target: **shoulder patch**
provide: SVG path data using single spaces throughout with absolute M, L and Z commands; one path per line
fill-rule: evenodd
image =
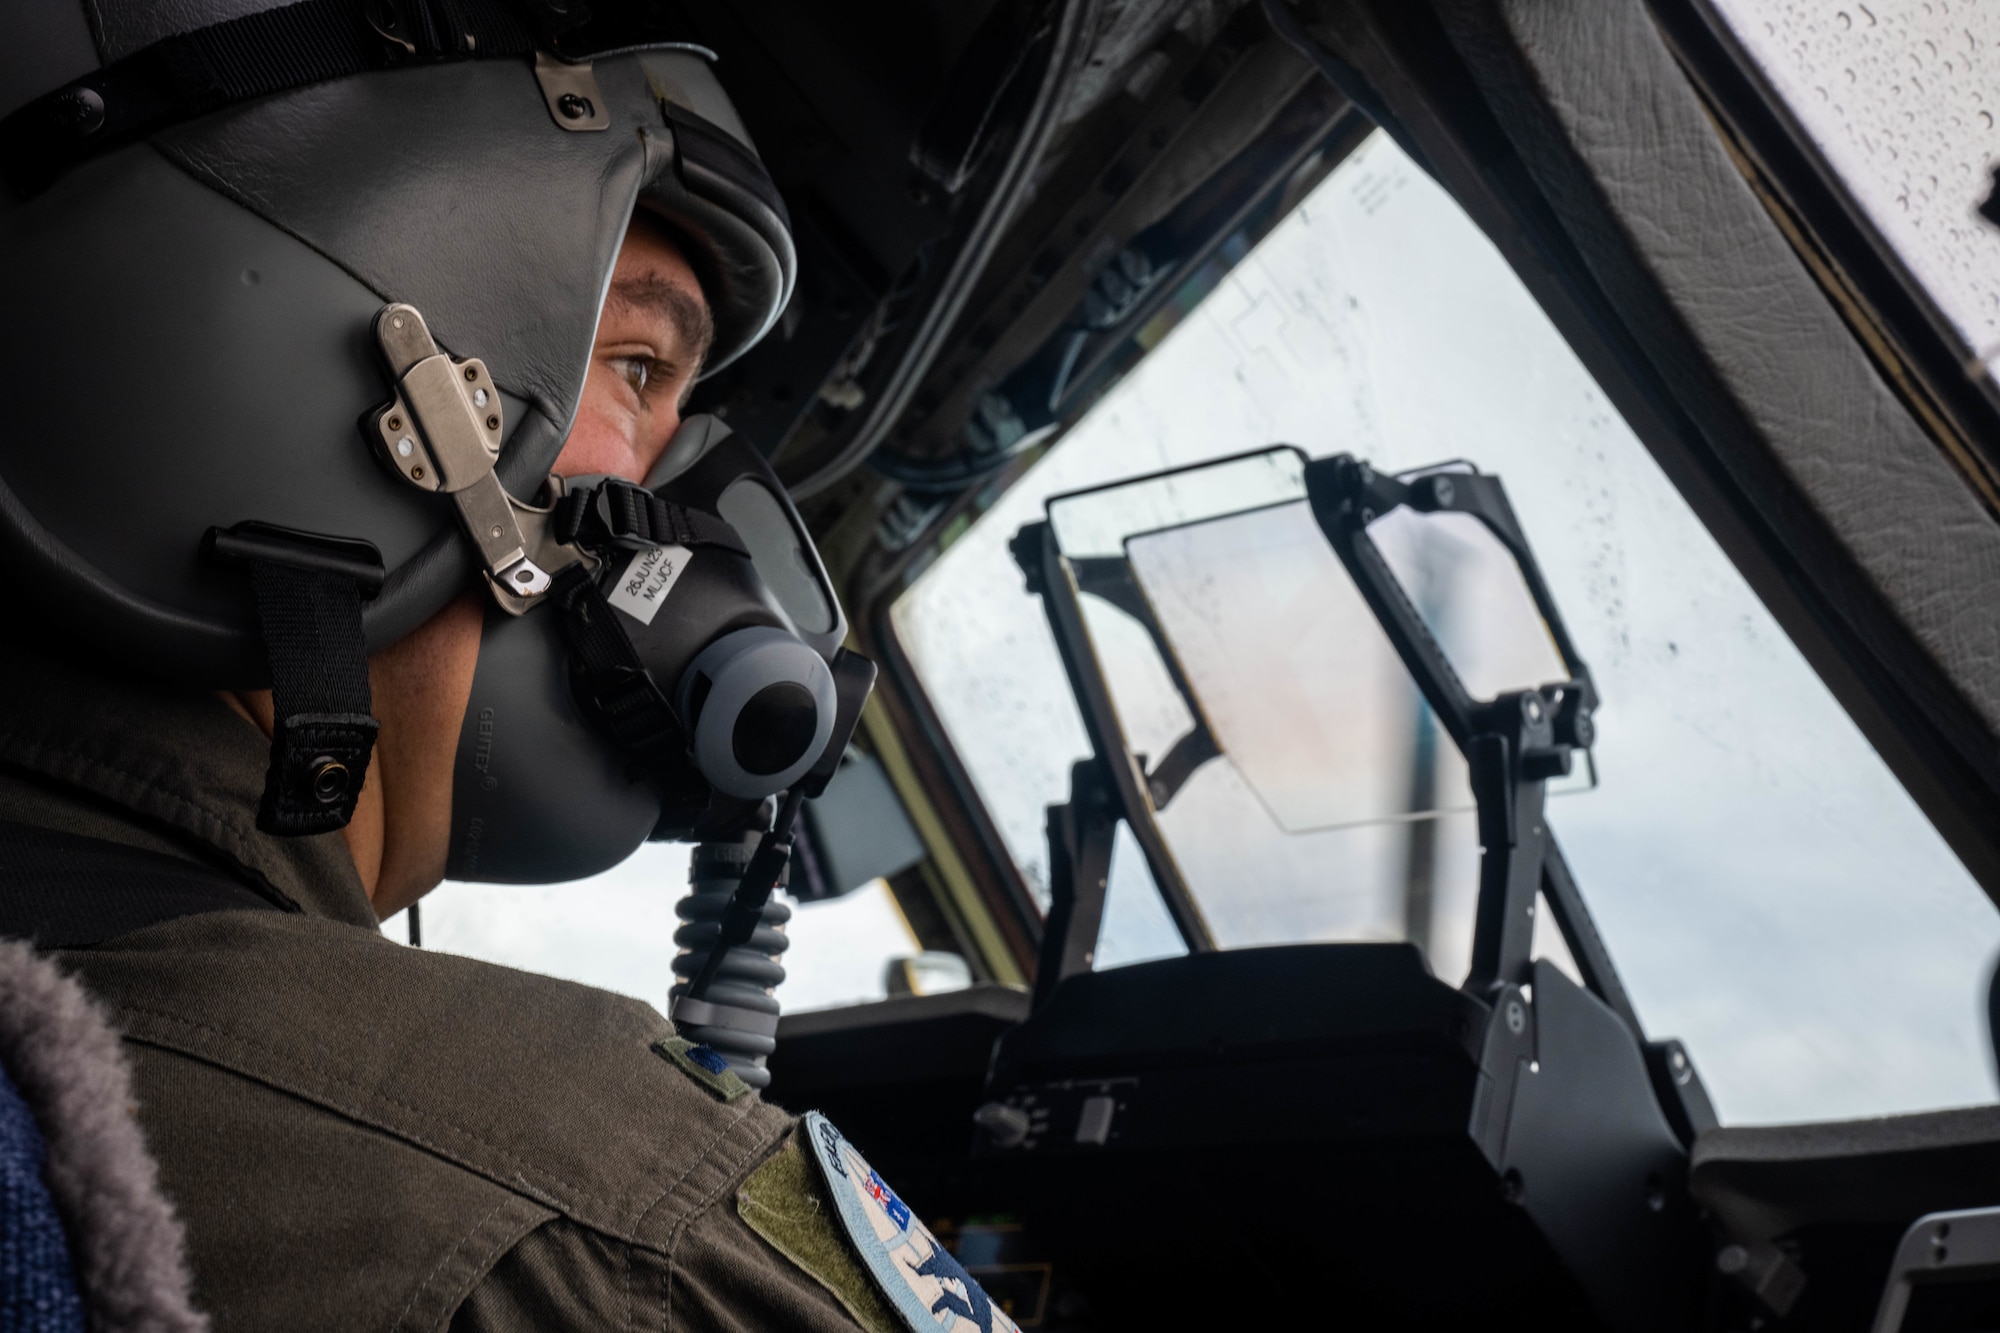
M 723 1102 L 733 1102 L 749 1092 L 750 1088 L 730 1067 L 724 1057 L 710 1047 L 693 1043 L 679 1037 L 663 1038 L 653 1044 L 652 1049 L 675 1065 Z
M 795 1126 L 779 1150 L 748 1176 L 737 1196 L 739 1214 L 751 1229 L 831 1293 L 867 1333 L 905 1333 L 903 1320 L 885 1301 L 848 1240 L 804 1140 L 804 1126 Z
M 1019 1333 L 1018 1326 L 991 1301 L 983 1289 L 829 1121 L 817 1112 L 807 1112 L 800 1126 L 837 1218 L 878 1289 L 912 1333 Z

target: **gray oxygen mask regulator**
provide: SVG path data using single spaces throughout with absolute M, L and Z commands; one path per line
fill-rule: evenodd
M 843 648 L 845 618 L 804 523 L 761 454 L 713 417 L 686 420 L 643 485 L 606 477 L 551 477 L 532 504 L 508 495 L 493 476 L 502 410 L 478 360 L 453 360 L 438 350 L 413 307 L 384 308 L 375 327 L 398 389 L 369 429 L 385 462 L 413 484 L 449 494 L 480 558 L 491 597 L 456 755 L 448 877 L 485 882 L 544 883 L 582 878 L 618 864 L 648 839 L 707 841 L 763 836 L 742 883 L 760 910 L 789 857 L 791 825 L 803 800 L 823 790 L 850 738 L 875 676 L 872 662 Z

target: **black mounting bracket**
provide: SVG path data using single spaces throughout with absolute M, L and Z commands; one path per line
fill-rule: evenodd
M 1553 843 L 1544 813 L 1548 780 L 1570 772 L 1574 751 L 1592 745 L 1596 693 L 1498 478 L 1471 472 L 1433 472 L 1407 480 L 1384 474 L 1347 454 L 1307 462 L 1304 475 L 1312 514 L 1425 698 L 1467 760 L 1477 809 L 1482 861 L 1472 963 L 1465 989 L 1480 995 L 1528 980 L 1536 896 L 1544 889 Z M 1477 518 L 1512 555 L 1571 679 L 1482 701 L 1473 697 L 1367 531 L 1377 519 L 1404 505 L 1419 513 L 1458 512 Z M 1589 969 L 1607 979 L 1616 978 L 1600 945 Z M 1586 920 L 1581 901 L 1572 894 L 1562 916 Z M 1614 1007 L 1639 1030 L 1621 986 Z

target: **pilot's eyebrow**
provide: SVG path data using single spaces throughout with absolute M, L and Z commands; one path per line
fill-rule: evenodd
M 616 280 L 609 290 L 608 303 L 633 311 L 659 313 L 672 325 L 680 341 L 689 367 L 699 368 L 708 353 L 714 334 L 713 319 L 706 303 L 680 286 L 656 276 L 647 275 Z

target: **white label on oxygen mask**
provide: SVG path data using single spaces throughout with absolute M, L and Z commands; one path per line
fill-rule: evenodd
M 690 550 L 683 546 L 670 544 L 637 552 L 607 595 L 609 604 L 648 626 L 689 563 Z

